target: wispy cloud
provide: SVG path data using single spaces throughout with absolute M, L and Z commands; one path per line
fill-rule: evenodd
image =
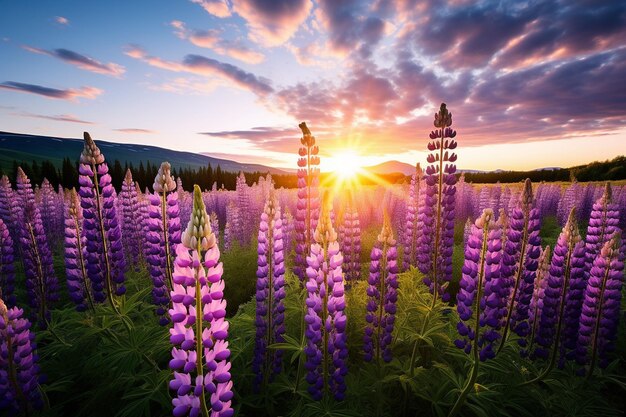
M 125 68 L 119 64 L 111 63 L 103 63 L 85 55 L 66 49 L 62 48 L 50 50 L 43 49 L 25 45 L 22 48 L 32 53 L 43 54 L 56 58 L 73 65 L 81 69 L 97 73 L 120 78 L 125 72 Z
M 173 61 L 166 60 L 150 55 L 140 47 L 136 45 L 132 45 L 127 48 L 125 54 L 133 58 L 138 59 L 152 66 L 170 71 L 181 72 L 186 72 L 208 76 L 217 76 L 229 81 L 236 86 L 253 92 L 260 96 L 265 96 L 273 92 L 274 90 L 269 79 L 261 77 L 246 71 L 237 66 L 199 55 L 192 54 L 186 55 L 181 63 Z
M 36 114 L 28 112 L 20 112 L 16 113 L 12 113 L 12 115 L 23 117 L 36 118 L 55 121 L 76 123 L 92 125 L 95 124 L 94 122 L 83 120 L 78 117 L 74 115 L 69 114 L 57 115 L 48 115 Z
M 55 16 L 54 19 L 55 22 L 60 25 L 67 26 L 71 23 L 70 22 L 66 17 L 60 16 Z
M 171 22 L 171 26 L 175 29 L 175 33 L 179 38 L 188 40 L 193 44 L 200 47 L 210 49 L 221 55 L 225 55 L 238 60 L 251 64 L 257 64 L 262 63 L 265 57 L 263 53 L 252 49 L 247 46 L 239 40 L 232 40 L 224 39 L 221 31 L 214 29 L 206 31 L 188 29 L 183 22 L 175 20 Z
M 94 99 L 104 92 L 103 90 L 93 87 L 88 86 L 75 89 L 58 89 L 38 85 L 11 81 L 0 83 L 0 89 L 35 94 L 50 98 L 75 101 L 79 98 Z
M 231 14 L 226 0 L 191 0 L 191 2 L 200 5 L 205 11 L 214 16 L 221 18 L 229 17 Z
M 152 134 L 157 133 L 156 131 L 147 129 L 137 128 L 121 128 L 117 129 L 114 129 L 115 131 L 124 133 L 135 134 Z

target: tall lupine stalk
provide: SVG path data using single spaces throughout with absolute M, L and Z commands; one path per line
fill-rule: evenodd
M 391 346 L 392 334 L 394 328 L 396 308 L 398 283 L 397 278 L 398 269 L 397 264 L 397 248 L 389 218 L 385 213 L 383 227 L 372 250 L 367 292 L 368 300 L 366 307 L 366 325 L 364 337 L 364 358 L 368 363 L 372 360 L 390 362 L 392 358 Z
M 130 169 L 127 169 L 122 185 L 119 197 L 121 202 L 122 220 L 122 237 L 129 263 L 135 265 L 135 270 L 138 270 L 143 253 L 142 222 L 138 199 L 138 193 L 134 183 Z
M 330 219 L 330 203 L 326 197 L 314 235 L 315 243 L 311 244 L 310 254 L 307 258 L 308 266 L 306 272 L 308 279 L 306 286 L 307 292 L 305 322 L 306 326 L 305 333 L 307 344 L 305 351 L 307 358 L 305 366 L 307 373 L 306 379 L 309 384 L 309 392 L 315 400 L 319 400 L 331 392 L 336 400 L 343 400 L 346 387 L 344 378 L 347 373 L 347 359 L 348 355 L 346 330 L 347 318 L 344 313 L 346 307 L 342 267 L 343 258 L 337 240 L 337 236 Z
M 361 274 L 361 229 L 360 227 L 359 214 L 350 196 L 344 215 L 342 228 L 343 236 L 340 240 L 342 252 L 344 256 L 344 261 L 342 267 L 347 285 L 357 281 Z
M 585 292 L 576 351 L 576 360 L 579 365 L 589 366 L 589 370 L 583 369 L 579 373 L 587 373 L 591 376 L 596 365 L 605 368 L 609 363 L 609 353 L 615 349 L 620 315 L 620 305 L 622 293 L 625 252 L 626 248 L 623 243 L 619 232 L 615 232 L 612 238 L 605 243 L 600 252 L 594 260 Z
M 249 243 L 250 231 L 248 216 L 250 204 L 249 188 L 247 185 L 244 173 L 241 170 L 236 180 L 236 200 L 238 213 L 237 222 L 233 225 L 235 226 L 236 238 L 241 248 Z
M 315 145 L 315 138 L 303 121 L 299 126 L 302 131 L 303 135 L 300 141 L 302 145 L 299 149 L 298 170 L 297 174 L 298 198 L 295 220 L 296 243 L 294 272 L 303 284 L 306 280 L 307 258 L 309 254 L 319 216 L 319 167 L 320 162 L 319 153 L 319 147 Z
M 87 273 L 86 260 L 86 240 L 83 230 L 83 218 L 79 199 L 74 188 L 72 189 L 69 200 L 66 205 L 65 216 L 64 248 L 66 273 L 68 290 L 71 299 L 76 305 L 77 311 L 84 311 L 90 306 L 93 310 L 93 301 Z
M 404 238 L 403 268 L 406 272 L 412 266 L 417 267 L 418 263 L 417 259 L 418 255 L 417 251 L 423 226 L 418 223 L 418 211 L 420 203 L 423 199 L 423 190 L 421 189 L 422 181 L 422 171 L 419 163 L 417 163 L 415 172 L 412 176 L 409 191 L 409 195 L 407 203 L 406 218 L 406 222 Z
M 534 206 L 531 181 L 526 179 L 523 192 L 516 208 L 511 211 L 502 261 L 502 269 L 501 273 L 504 281 L 504 288 L 508 301 L 507 310 L 504 320 L 504 329 L 502 339 L 498 351 L 503 348 L 510 330 L 516 333 L 519 337 L 518 342 L 524 354 L 531 328 L 529 322 L 529 313 L 540 252 L 540 222 L 539 211 Z
M 608 182 L 605 187 L 603 195 L 594 203 L 591 212 L 585 242 L 585 278 L 588 279 L 594 261 L 607 241 L 611 239 L 614 233 L 618 231 L 620 218 L 619 212 L 620 208 L 618 204 L 612 201 L 612 192 L 610 184 Z
M 425 202 L 422 213 L 422 218 L 417 221 L 424 221 L 424 226 L 419 249 L 420 270 L 425 275 L 424 283 L 429 286 L 433 295 L 433 305 L 440 296 L 443 301 L 448 301 L 450 297 L 446 290 L 452 276 L 452 261 L 454 233 L 455 186 L 456 180 L 455 176 L 457 155 L 451 151 L 457 147 L 457 143 L 454 139 L 456 131 L 451 128 L 452 122 L 452 114 L 448 112 L 446 105 L 442 103 L 439 112 L 435 115 L 434 126 L 438 129 L 430 133 L 431 142 L 427 143 L 430 153 L 427 158 L 429 164 L 426 170 L 426 185 Z
M 40 213 L 35 201 L 35 196 L 30 181 L 22 169 L 18 167 L 17 180 L 17 198 L 19 202 L 18 224 L 22 254 L 22 260 L 26 277 L 27 292 L 33 320 L 39 320 L 40 327 L 46 328 L 50 318 L 50 306 L 59 299 L 58 288 L 58 282 L 54 272 L 52 254 L 49 248 Z
M 166 325 L 169 321 L 166 315 L 166 308 L 169 302 L 168 292 L 173 288 L 173 254 L 180 243 L 181 235 L 180 212 L 177 199 L 178 195 L 175 191 L 176 184 L 172 176 L 169 162 L 162 162 L 154 181 L 153 186 L 155 193 L 148 196 L 150 204 L 148 226 L 149 232 L 147 237 L 148 251 L 147 261 L 150 266 L 149 271 L 153 281 L 153 301 L 157 306 L 156 313 L 160 317 L 159 321 L 161 325 Z
M 224 283 L 222 279 L 223 267 L 219 259 L 220 253 L 214 235 L 211 230 L 200 188 L 194 185 L 193 208 L 189 223 L 182 235 L 182 242 L 176 248 L 175 269 L 173 277 L 174 288 L 171 292 L 172 308 L 169 313 L 174 326 L 170 330 L 170 340 L 173 345 L 172 356 L 169 366 L 174 372 L 174 377 L 168 386 L 177 393 L 172 402 L 174 416 L 230 417 L 235 413 L 230 403 L 233 396 L 227 337 L 229 324 L 225 319 L 227 302 L 223 299 Z M 210 395 L 207 402 L 206 394 Z
M 537 357 L 550 359 L 549 365 L 538 378 L 542 378 L 549 373 L 556 363 L 559 352 L 564 360 L 566 346 L 562 345 L 566 342 L 571 346 L 571 333 L 577 333 L 576 320 L 572 323 L 567 322 L 576 314 L 580 314 L 580 308 L 581 298 L 579 294 L 584 277 L 584 244 L 580 236 L 576 219 L 575 209 L 572 207 L 567 221 L 557 241 L 550 265 L 547 285 L 543 300 L 543 306 L 535 339 L 538 346 L 533 355 Z
M 503 296 L 504 283 L 500 273 L 500 266 L 502 251 L 502 230 L 493 218 L 493 211 L 486 208 L 472 227 L 465 251 L 465 257 L 459 291 L 457 295 L 457 309 L 461 321 L 456 325 L 461 338 L 455 341 L 455 345 L 472 355 L 472 366 L 470 375 L 454 406 L 449 415 L 454 416 L 460 411 L 468 394 L 474 387 L 478 373 L 479 362 L 494 358 L 496 353 L 494 344 L 500 336 L 503 308 L 506 304 L 506 300 Z
M 9 179 L 5 174 L 0 179 L 0 218 L 8 227 L 15 223 L 14 216 L 12 213 L 12 209 L 13 191 L 11 187 L 11 183 Z
M 13 240 L 10 235 L 8 228 L 2 219 L 0 217 L 0 299 L 5 301 L 9 307 L 14 307 L 16 300 L 14 293 L 15 285 L 15 272 L 14 261 L 15 261 Z
M 266 202 L 260 221 L 258 239 L 258 260 L 256 294 L 256 338 L 252 368 L 255 375 L 254 383 L 256 391 L 266 382 L 281 371 L 283 351 L 277 349 L 272 356 L 267 347 L 274 343 L 280 343 L 284 341 L 283 336 L 285 332 L 284 319 L 285 277 L 284 250 L 281 211 L 273 192 L 270 190 L 270 195 Z
M 28 416 L 30 411 L 41 409 L 43 405 L 43 399 L 39 387 L 39 367 L 37 363 L 35 336 L 30 330 L 31 324 L 23 315 L 23 310 L 16 307 L 8 308 L 2 299 L 0 299 L 0 411 L 5 410 L 10 415 L 16 415 L 23 414 Z
M 114 300 L 114 295 L 121 295 L 125 293 L 124 278 L 125 263 L 121 232 L 115 205 L 114 191 L 108 171 L 108 166 L 103 155 L 88 133 L 84 131 L 84 149 L 80 156 L 79 177 L 81 204 L 84 219 L 83 224 L 86 240 L 87 260 L 86 264 L 88 276 L 92 285 L 94 302 L 103 302 L 107 296 L 112 307 L 117 310 Z
M 40 196 L 39 208 L 42 215 L 42 220 L 49 244 L 55 246 L 59 241 L 59 237 L 61 234 L 61 226 L 60 221 L 63 217 L 63 213 L 58 211 L 58 206 L 57 204 L 58 196 L 54 188 L 48 180 L 49 179 L 44 178 L 39 192 Z
M 531 327 L 531 330 L 529 338 L 529 345 L 527 351 L 533 359 L 535 356 L 533 353 L 534 344 L 539 327 L 541 317 L 544 305 L 545 292 L 548 284 L 551 254 L 551 250 L 550 246 L 547 246 L 542 249 L 538 262 L 538 267 L 535 280 L 532 299 L 531 300 L 529 311 L 529 323 Z

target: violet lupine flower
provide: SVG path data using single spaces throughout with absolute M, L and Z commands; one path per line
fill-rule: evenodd
M 397 278 L 398 269 L 397 264 L 397 252 L 396 243 L 388 216 L 385 214 L 383 227 L 371 252 L 370 274 L 368 280 L 369 285 L 367 289 L 368 301 L 366 307 L 366 325 L 364 337 L 364 359 L 368 362 L 381 359 L 389 363 L 392 358 L 391 346 L 392 334 L 394 328 L 396 308 L 398 283 Z
M 250 204 L 250 199 L 248 193 L 248 188 L 244 174 L 241 170 L 236 180 L 236 192 L 237 209 L 240 214 L 237 218 L 237 222 L 232 226 L 235 226 L 235 234 L 240 247 L 246 246 L 249 242 L 250 234 L 251 236 L 248 216 Z
M 551 351 L 551 363 L 554 364 L 558 352 L 566 352 L 563 345 L 563 330 L 568 327 L 567 321 L 573 312 L 580 313 L 580 306 L 574 305 L 574 299 L 580 300 L 581 296 L 575 293 L 579 288 L 584 276 L 582 252 L 584 244 L 581 239 L 576 220 L 575 208 L 572 208 L 567 221 L 557 241 L 550 265 L 547 286 L 545 290 L 542 309 L 535 339 L 538 346 L 534 353 L 535 357 L 548 358 Z
M 361 232 L 358 212 L 351 199 L 344 215 L 342 228 L 343 236 L 340 240 L 341 244 L 341 249 L 344 256 L 344 260 L 342 267 L 347 285 L 358 280 L 361 274 Z
M 79 199 L 74 188 L 72 189 L 65 213 L 64 248 L 66 273 L 68 290 L 70 298 L 76 305 L 76 311 L 85 311 L 90 305 L 93 309 L 93 304 L 86 265 L 86 240 L 82 226 L 83 218 Z
M 84 219 L 83 224 L 86 241 L 87 259 L 87 274 L 91 282 L 94 302 L 103 302 L 107 296 L 114 309 L 115 307 L 113 295 L 123 295 L 126 290 L 124 284 L 125 259 L 119 223 L 115 205 L 114 191 L 108 171 L 108 166 L 103 155 L 88 133 L 84 131 L 84 149 L 80 156 L 79 177 L 81 204 Z
M 503 347 L 510 329 L 519 336 L 518 343 L 524 349 L 527 345 L 531 329 L 528 320 L 530 307 L 538 265 L 538 260 L 541 249 L 540 244 L 541 240 L 539 235 L 540 227 L 539 211 L 534 207 L 534 203 L 531 183 L 528 178 L 525 182 L 522 197 L 518 200 L 517 207 L 511 211 L 502 261 L 501 272 L 505 292 L 508 303 L 504 321 L 504 331 L 499 350 Z
M 171 292 L 172 307 L 169 311 L 173 326 L 170 330 L 170 340 L 173 345 L 172 356 L 169 366 L 174 372 L 174 377 L 169 384 L 170 389 L 176 391 L 176 397 L 172 400 L 174 417 L 191 416 L 229 417 L 235 414 L 230 402 L 233 396 L 227 337 L 229 324 L 226 320 L 226 300 L 223 299 L 224 283 L 222 279 L 223 267 L 219 259 L 220 253 L 214 235 L 211 230 L 200 188 L 195 184 L 193 209 L 189 223 L 182 235 L 181 244 L 177 245 L 173 279 L 174 286 Z
M 319 153 L 319 147 L 315 145 L 315 138 L 303 121 L 299 126 L 302 131 L 303 135 L 300 141 L 303 146 L 299 148 L 299 153 L 297 178 L 298 197 L 294 228 L 296 236 L 296 240 L 294 272 L 304 285 L 306 281 L 307 260 L 313 240 L 313 234 L 316 229 L 319 216 L 319 167 L 320 162 Z
M 418 210 L 421 200 L 423 200 L 422 175 L 422 171 L 419 163 L 417 163 L 415 172 L 411 178 L 408 201 L 406 211 L 406 219 L 404 239 L 403 270 L 407 271 L 412 266 L 417 267 L 417 250 L 423 225 L 418 225 Z
M 49 248 L 40 213 L 35 201 L 35 196 L 30 181 L 22 169 L 18 167 L 17 180 L 17 198 L 19 206 L 18 218 L 19 224 L 20 245 L 22 250 L 22 260 L 26 277 L 27 292 L 31 309 L 32 321 L 39 320 L 40 327 L 45 328 L 50 318 L 49 307 L 59 299 L 58 288 L 58 282 L 54 272 L 52 254 Z
M 254 384 L 257 391 L 263 383 L 282 371 L 282 350 L 276 350 L 272 356 L 268 350 L 268 346 L 274 343 L 280 343 L 284 341 L 283 334 L 285 333 L 284 316 L 285 280 L 284 276 L 285 270 L 281 210 L 271 190 L 260 220 L 258 239 L 258 262 L 256 292 L 256 337 L 254 355 L 252 367 L 255 374 Z
M 320 400 L 330 392 L 338 400 L 343 400 L 346 387 L 344 378 L 347 373 L 347 359 L 348 355 L 346 330 L 347 318 L 344 312 L 346 304 L 345 300 L 342 267 L 343 258 L 337 240 L 337 236 L 330 219 L 330 210 L 328 198 L 325 199 L 314 236 L 316 242 L 311 245 L 310 254 L 307 258 L 308 267 L 306 273 L 309 279 L 306 284 L 307 292 L 305 322 L 306 326 L 305 333 L 307 344 L 305 351 L 307 358 L 305 365 L 307 372 L 306 380 L 310 385 L 308 390 L 315 400 Z
M 2 219 L 0 217 L 0 299 L 4 300 L 9 307 L 13 307 L 16 302 L 14 291 L 15 289 L 15 272 L 14 261 L 15 261 L 13 240 L 10 235 L 8 228 Z
M 142 239 L 142 219 L 139 207 L 138 196 L 138 192 L 135 186 L 130 169 L 127 169 L 122 185 L 119 201 L 121 202 L 122 222 L 122 236 L 129 263 L 135 266 L 135 270 L 138 271 L 140 267 L 143 249 Z
M 0 300 L 0 410 L 5 410 L 10 415 L 28 415 L 31 410 L 40 410 L 43 406 L 43 399 L 39 387 L 39 366 L 37 365 L 38 357 L 36 353 L 35 334 L 30 331 L 31 323 L 23 315 L 23 310 L 16 307 L 8 308 L 2 299 Z
M 147 236 L 147 261 L 149 265 L 149 271 L 153 281 L 153 302 L 157 306 L 156 313 L 159 317 L 160 325 L 166 325 L 169 321 L 165 314 L 169 300 L 168 293 L 173 287 L 173 254 L 180 243 L 181 236 L 180 213 L 177 200 L 178 194 L 174 192 L 176 184 L 171 175 L 171 170 L 169 162 L 162 162 L 154 181 L 153 188 L 156 193 L 148 195 L 149 205 L 149 218 L 147 223 L 149 232 Z
M 580 321 L 578 341 L 576 352 L 576 360 L 579 365 L 589 365 L 588 373 L 591 375 L 597 362 L 601 368 L 605 368 L 609 363 L 609 355 L 615 348 L 620 314 L 620 307 L 624 266 L 625 250 L 620 234 L 616 232 L 610 240 L 606 242 L 593 263 L 584 296 L 584 301 Z M 584 368 L 581 373 L 585 372 Z
M 586 256 L 585 259 L 585 278 L 588 278 L 594 261 L 607 241 L 610 240 L 614 233 L 619 230 L 619 225 L 620 217 L 619 213 L 620 209 L 617 203 L 612 202 L 612 192 L 610 184 L 608 182 L 605 187 L 603 195 L 594 204 L 590 216 L 585 243 Z
M 39 207 L 42 218 L 42 223 L 46 232 L 48 242 L 52 245 L 59 242 L 59 237 L 61 234 L 60 220 L 63 216 L 63 212 L 57 212 L 57 199 L 58 197 L 54 188 L 46 178 L 44 178 L 39 193 L 40 196 Z
M 0 218 L 8 227 L 16 222 L 12 213 L 12 202 L 14 193 L 11 187 L 11 183 L 9 179 L 5 174 L 0 179 Z
M 459 292 L 457 294 L 457 310 L 461 320 L 456 327 L 461 337 L 455 341 L 455 345 L 469 354 L 473 349 L 475 362 L 478 358 L 482 361 L 494 358 L 496 353 L 493 345 L 500 337 L 500 331 L 502 323 L 502 313 L 506 304 L 506 300 L 503 296 L 503 283 L 500 273 L 500 266 L 502 247 L 502 231 L 493 218 L 493 211 L 486 208 L 472 227 L 465 251 L 465 261 L 463 266 Z M 484 328 L 482 335 L 480 329 Z
M 537 335 L 544 304 L 545 293 L 548 283 L 551 254 L 551 250 L 550 246 L 547 246 L 542 249 L 538 262 L 538 267 L 535 280 L 533 294 L 530 305 L 529 312 L 529 323 L 531 327 L 531 332 L 529 338 L 529 348 L 522 353 L 525 354 L 530 353 L 531 357 L 535 357 L 533 350 L 535 340 Z
M 448 112 L 446 105 L 442 103 L 439 111 L 435 116 L 434 124 L 438 129 L 431 132 L 428 150 L 432 152 L 428 155 L 427 160 L 430 165 L 426 168 L 426 184 L 425 203 L 418 221 L 423 221 L 424 225 L 419 248 L 419 265 L 421 272 L 425 275 L 424 283 L 429 286 L 433 295 L 433 303 L 440 297 L 446 303 L 450 297 L 446 290 L 452 276 L 452 261 L 454 233 L 455 185 L 456 181 L 455 177 L 457 154 L 448 151 L 457 148 L 457 143 L 454 139 L 456 132 L 450 127 L 452 123 L 452 114 Z

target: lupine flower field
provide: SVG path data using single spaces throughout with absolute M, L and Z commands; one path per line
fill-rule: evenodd
M 105 154 L 87 132 L 79 159 L 79 182 L 54 189 L 47 180 L 34 185 L 20 167 L 14 183 L 5 175 L 0 181 L 0 409 L 4 416 L 351 416 L 622 415 L 625 389 L 624 274 L 626 218 L 626 186 L 622 183 L 549 183 L 471 184 L 455 171 L 457 158 L 463 158 L 463 135 L 454 131 L 452 114 L 443 103 L 434 116 L 432 131 L 419 134 L 415 141 L 430 152 L 407 182 L 363 186 L 356 181 L 320 181 L 320 150 L 324 145 L 303 122 L 292 146 L 298 155 L 297 189 L 277 188 L 269 174 L 250 186 L 241 172 L 234 191 L 205 190 L 174 177 L 169 162 L 162 162 L 151 187 L 142 191 L 128 169 L 120 189 L 113 187 Z

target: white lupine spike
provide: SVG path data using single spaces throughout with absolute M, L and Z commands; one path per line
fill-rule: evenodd
M 153 186 L 154 191 L 160 193 L 164 193 L 171 192 L 175 190 L 177 185 L 175 181 L 171 175 L 171 165 L 167 162 L 163 162 L 160 166 L 154 181 Z

